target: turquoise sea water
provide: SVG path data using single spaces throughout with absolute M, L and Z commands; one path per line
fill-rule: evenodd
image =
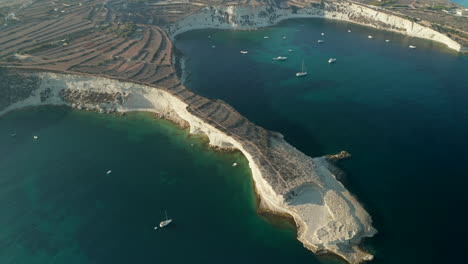
M 452 2 L 456 3 L 465 7 L 468 7 L 468 0 L 451 0 Z
M 313 157 L 346 149 L 355 156 L 341 165 L 348 174 L 344 179 L 345 184 L 361 201 L 371 214 L 380 233 L 365 244 L 376 256 L 375 263 L 464 263 L 467 231 L 463 227 L 468 218 L 464 208 L 468 200 L 464 191 L 468 182 L 466 175 L 468 118 L 467 60 L 433 43 L 356 26 L 322 20 L 299 20 L 286 23 L 274 28 L 248 32 L 200 31 L 183 34 L 176 44 L 190 59 L 188 69 L 192 72 L 188 87 L 208 97 L 224 99 L 253 121 L 264 127 L 282 132 L 290 143 Z M 178 129 L 168 122 L 155 120 L 150 114 L 134 113 L 123 117 L 71 110 L 59 107 L 42 107 L 16 111 L 0 118 L 0 263 L 81 263 L 337 263 L 335 259 L 317 258 L 296 241 L 294 231 L 285 223 L 272 223 L 257 215 L 255 197 L 247 161 L 238 153 L 219 153 L 209 150 L 203 138 L 189 136 L 187 131 Z M 152 230 L 163 217 L 165 208 L 175 222 L 165 229 Z M 303 58 L 310 74 L 302 80 L 294 78 Z M 289 56 L 288 62 L 274 62 L 272 58 L 280 55 Z M 329 56 L 339 60 L 333 65 L 327 64 Z M 239 55 L 241 48 L 249 51 L 248 57 Z M 315 41 L 320 38 L 327 40 L 321 47 Z M 407 49 L 408 44 L 418 45 L 416 50 Z
M 187 82 L 188 87 L 205 96 L 225 100 L 254 122 L 266 128 L 281 132 L 289 142 L 308 155 L 317 156 L 347 150 L 354 156 L 340 165 L 348 173 L 343 182 L 359 199 L 372 216 L 379 234 L 365 244 L 375 255 L 374 263 L 461 263 L 466 261 L 466 237 L 468 233 L 464 225 L 468 221 L 466 188 L 468 179 L 465 167 L 468 163 L 468 107 L 468 58 L 451 51 L 436 43 L 354 25 L 324 20 L 295 20 L 270 28 L 246 32 L 204 30 L 185 34 L 176 41 L 176 45 L 189 59 L 187 68 L 191 73 Z M 295 77 L 304 58 L 309 75 L 301 79 Z M 288 60 L 280 62 L 271 59 L 280 56 L 288 56 Z M 335 64 L 326 63 L 330 57 L 338 58 Z M 248 50 L 248 55 L 240 55 L 239 50 Z M 324 39 L 326 43 L 318 44 L 317 39 Z M 417 49 L 409 49 L 408 45 L 416 45 Z
M 203 138 L 189 136 L 187 130 L 180 130 L 167 121 L 157 121 L 150 114 L 138 113 L 123 117 L 76 111 L 59 107 L 40 107 L 13 112 L 0 118 L 0 233 L 0 264 L 34 263 L 43 264 L 94 263 L 251 263 L 262 262 L 283 263 L 292 257 L 301 262 L 318 263 L 314 256 L 303 248 L 296 240 L 294 230 L 285 224 L 274 226 L 256 214 L 256 200 L 247 161 L 238 153 L 217 153 L 209 150 Z M 164 217 L 165 208 L 174 222 L 165 229 L 153 229 Z M 10 137 L 11 131 L 16 131 L 17 137 Z M 234 162 L 240 163 L 235 169 L 230 165 Z M 34 141 L 33 135 L 40 137 Z

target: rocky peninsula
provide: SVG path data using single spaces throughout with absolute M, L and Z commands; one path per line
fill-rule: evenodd
M 352 264 L 372 259 L 372 255 L 360 250 L 359 244 L 363 237 L 372 237 L 377 231 L 372 227 L 370 217 L 357 200 L 336 178 L 329 168 L 331 164 L 324 157 L 310 158 L 286 142 L 280 134 L 263 129 L 250 122 L 224 102 L 210 100 L 186 91 L 190 96 L 178 95 L 164 89 L 135 83 L 94 76 L 61 74 L 57 73 L 3 72 L 2 80 L 11 80 L 3 83 L 2 92 L 13 95 L 11 102 L 1 102 L 0 115 L 15 109 L 41 105 L 67 105 L 74 108 L 106 112 L 146 111 L 155 113 L 160 117 L 171 120 L 180 125 L 190 127 L 190 133 L 207 135 L 211 146 L 224 149 L 239 149 L 249 161 L 255 184 L 255 188 L 260 198 L 260 209 L 277 214 L 292 216 L 298 228 L 298 238 L 309 249 L 318 253 L 330 252 L 339 255 Z
M 240 150 L 248 160 L 260 201 L 260 209 L 276 214 L 291 216 L 298 227 L 298 238 L 307 248 L 316 253 L 333 253 L 354 264 L 373 259 L 372 255 L 362 250 L 359 245 L 363 238 L 376 234 L 371 218 L 359 202 L 337 179 L 338 170 L 330 162 L 350 156 L 345 152 L 326 157 L 310 158 L 286 142 L 281 134 L 266 130 L 252 123 L 225 102 L 206 98 L 193 93 L 182 84 L 176 70 L 172 41 L 177 35 L 190 30 L 206 28 L 249 29 L 273 25 L 288 18 L 325 18 L 342 20 L 440 42 L 457 51 L 464 49 L 461 44 L 441 33 L 410 20 L 385 11 L 349 1 L 321 2 L 300 6 L 287 2 L 260 2 L 230 5 L 210 2 L 197 5 L 184 2 L 180 5 L 188 7 L 182 13 L 158 14 L 161 3 L 148 4 L 144 9 L 134 1 L 116 1 L 90 0 L 63 6 L 60 1 L 38 0 L 17 11 L 14 16 L 19 21 L 0 28 L 0 66 L 5 67 L 0 72 L 0 115 L 19 108 L 42 105 L 62 105 L 105 113 L 137 111 L 148 111 L 190 129 L 190 133 L 207 135 L 211 147 Z M 166 8 L 170 9 L 177 5 L 173 3 Z M 147 16 L 145 12 L 154 12 Z

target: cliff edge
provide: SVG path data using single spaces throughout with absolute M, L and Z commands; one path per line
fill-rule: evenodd
M 187 90 L 176 93 L 163 88 L 93 76 L 50 73 L 23 73 L 19 75 L 3 72 L 1 93 L 10 95 L 0 104 L 0 115 L 17 108 L 38 105 L 67 105 L 75 108 L 107 112 L 149 111 L 180 124 L 189 125 L 192 134 L 206 134 L 212 146 L 240 150 L 248 160 L 251 168 L 256 190 L 260 199 L 260 209 L 269 211 L 273 213 L 292 216 L 298 228 L 298 239 L 308 248 L 316 253 L 330 252 L 342 257 L 352 264 L 372 259 L 372 255 L 360 250 L 359 244 L 363 237 L 373 236 L 376 231 L 372 226 L 370 217 L 356 199 L 349 193 L 328 168 L 325 158 L 310 158 L 289 144 L 277 133 L 266 130 L 252 123 L 228 105 L 221 101 L 213 101 L 197 95 Z

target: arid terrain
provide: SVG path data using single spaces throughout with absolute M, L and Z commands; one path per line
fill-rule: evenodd
M 216 0 L 188 1 L 184 0 L 166 1 L 142 0 L 53 0 L 7 1 L 3 0 L 0 11 L 0 67 L 7 69 L 0 71 L 0 77 L 9 75 L 11 69 L 23 73 L 47 71 L 51 75 L 41 75 L 43 80 L 32 79 L 21 82 L 23 76 L 14 74 L 18 83 L 1 83 L 0 90 L 9 96 L 0 101 L 0 112 L 9 106 L 27 100 L 35 90 L 41 91 L 40 100 L 47 101 L 52 90 L 59 91 L 56 96 L 69 105 L 77 103 L 104 103 L 114 100 L 116 105 L 122 106 L 127 98 L 124 82 L 134 87 L 134 91 L 143 91 L 151 96 L 142 99 L 137 103 L 147 103 L 154 99 L 153 107 L 169 102 L 167 108 L 179 114 L 179 119 L 191 120 L 191 127 L 202 127 L 209 137 L 221 132 L 221 138 L 229 138 L 229 144 L 221 147 L 238 147 L 249 159 L 260 198 L 269 205 L 271 211 L 292 215 L 298 226 L 298 236 L 305 246 L 315 252 L 324 250 L 341 256 L 351 263 L 358 263 L 373 258 L 358 247 L 361 239 L 375 234 L 370 217 L 351 194 L 336 179 L 327 167 L 327 160 L 313 160 L 287 143 L 279 133 L 272 132 L 255 125 L 223 101 L 207 99 L 192 92 L 181 83 L 178 74 L 179 65 L 175 58 L 172 39 L 178 30 L 192 21 L 186 20 L 175 27 L 171 27 L 202 9 L 208 11 L 199 16 L 205 21 L 211 20 L 216 22 L 249 26 L 252 21 L 245 15 L 226 12 L 223 8 L 233 6 L 267 6 L 254 16 L 260 20 L 273 23 L 285 8 L 293 14 L 303 7 L 314 7 L 310 15 L 319 15 L 325 12 L 344 14 L 347 21 L 392 30 L 418 27 L 432 37 L 441 35 L 432 28 L 447 35 L 452 39 L 443 36 L 437 40 L 456 41 L 466 46 L 468 40 L 466 33 L 467 17 L 436 9 L 428 11 L 425 5 L 406 4 L 413 7 L 402 7 L 365 1 L 364 6 L 373 8 L 363 16 L 359 13 L 363 5 L 354 6 L 353 12 L 346 13 L 349 2 L 335 6 L 326 6 L 323 1 L 295 0 L 291 1 L 269 0 L 224 1 Z M 291 205 L 298 193 L 306 193 L 315 188 L 322 190 L 327 202 L 318 208 L 311 203 L 298 206 Z M 391 15 L 384 15 L 392 21 L 402 20 L 401 27 L 368 17 L 377 12 Z M 315 216 L 318 212 L 324 215 L 322 223 L 317 224 Z M 62 85 L 48 85 L 46 77 L 55 78 L 54 82 Z M 25 93 L 22 86 L 32 87 Z M 427 30 L 417 24 L 425 25 L 432 30 Z M 214 5 L 223 7 L 219 9 L 210 8 Z M 56 76 L 51 73 L 69 74 Z M 354 20 L 348 18 L 349 13 Z

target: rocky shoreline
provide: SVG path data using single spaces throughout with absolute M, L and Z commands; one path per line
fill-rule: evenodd
M 0 115 L 12 110 L 29 106 L 48 105 L 67 105 L 71 107 L 107 113 L 123 113 L 131 111 L 141 111 L 152 112 L 163 118 L 168 119 L 184 127 L 189 126 L 191 134 L 203 134 L 208 137 L 210 146 L 222 149 L 237 149 L 243 153 L 248 160 L 251 169 L 256 191 L 260 199 L 259 209 L 276 214 L 292 216 L 298 228 L 298 239 L 309 249 L 317 253 L 333 253 L 353 264 L 372 259 L 372 255 L 360 249 L 359 244 L 363 237 L 371 237 L 376 233 L 370 217 L 354 196 L 347 191 L 329 168 L 329 162 L 323 157 L 311 159 L 287 143 L 279 133 L 267 131 L 251 123 L 228 106 L 221 102 L 206 101 L 207 104 L 214 103 L 215 108 L 224 107 L 228 111 L 224 113 L 234 117 L 232 126 L 228 127 L 229 122 L 220 123 L 219 118 L 206 115 L 199 107 L 195 108 L 184 100 L 163 89 L 130 82 L 119 81 L 95 76 L 29 72 L 26 75 L 22 74 L 20 79 L 30 84 L 26 90 L 31 91 L 13 99 L 7 106 L 0 107 Z
M 352 2 L 346 1 L 336 1 L 332 2 L 324 2 L 324 6 L 314 5 L 299 9 L 295 8 L 279 8 L 271 5 L 249 6 L 242 5 L 238 6 L 214 6 L 206 7 L 176 22 L 165 27 L 165 29 L 171 37 L 171 39 L 175 39 L 177 35 L 188 31 L 207 28 L 220 29 L 248 30 L 276 25 L 282 21 L 289 19 L 300 18 L 322 18 L 338 20 L 371 27 L 382 30 L 395 32 L 413 37 L 417 37 L 434 41 L 444 44 L 451 49 L 460 52 L 464 50 L 463 46 L 459 43 L 445 35 L 421 24 L 396 15 L 383 10 Z

